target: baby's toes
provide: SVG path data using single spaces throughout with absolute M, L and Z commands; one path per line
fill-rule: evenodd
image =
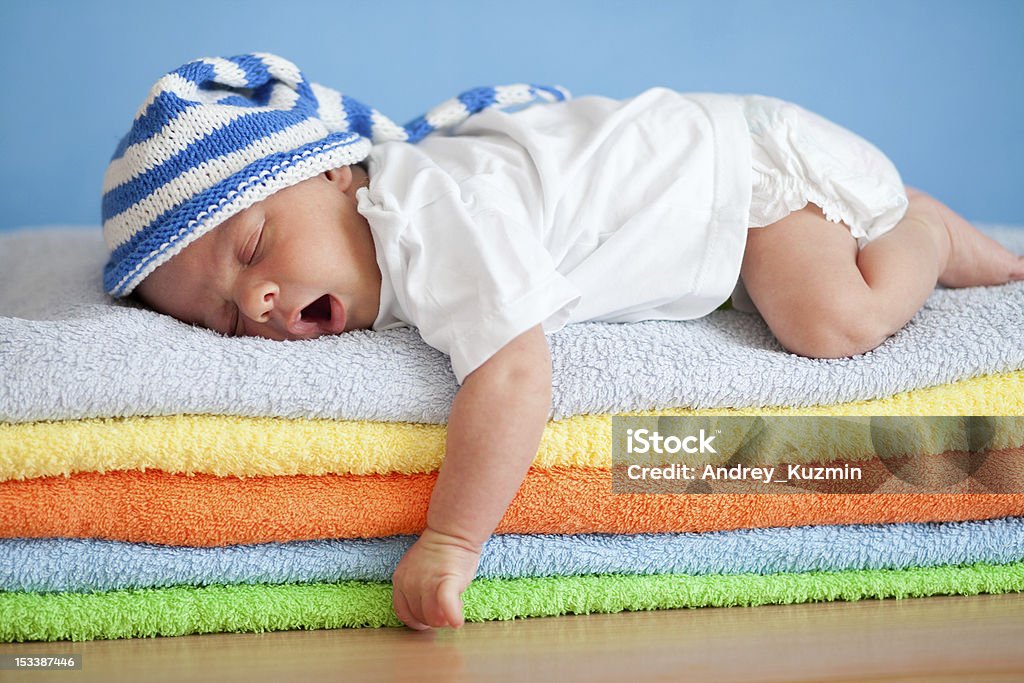
M 950 287 L 991 286 L 1004 284 L 1013 280 L 1023 279 L 1018 273 L 1022 270 L 1021 258 L 1006 249 L 996 241 L 971 226 L 965 224 L 950 231 L 951 243 L 950 258 L 946 270 L 939 278 L 939 284 Z
M 1005 257 L 1001 262 L 1001 266 L 998 270 L 999 274 L 1003 276 L 1001 283 L 1016 281 L 1024 279 L 1024 257 L 1017 256 L 1010 253 L 1006 253 Z
M 1024 255 L 1017 258 L 1016 264 L 1013 269 L 1011 273 L 1011 280 L 1017 281 L 1024 280 Z

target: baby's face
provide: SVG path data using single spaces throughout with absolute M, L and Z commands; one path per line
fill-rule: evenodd
M 188 323 L 197 324 L 230 336 L 257 336 L 273 339 L 306 339 L 371 327 L 378 313 L 381 276 L 368 223 L 356 209 L 355 191 L 366 184 L 366 176 L 360 167 L 345 167 L 327 172 L 278 192 L 237 214 L 194 242 L 146 278 L 137 289 L 140 298 L 150 307 Z

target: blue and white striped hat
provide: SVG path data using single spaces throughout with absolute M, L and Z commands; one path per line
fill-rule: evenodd
M 415 142 L 437 129 L 456 125 L 481 109 L 567 99 L 564 88 L 523 84 L 476 88 L 447 101 L 402 127 L 376 110 L 334 90 L 308 81 L 294 64 L 273 54 L 253 53 L 227 58 L 205 58 L 192 61 L 159 79 L 137 113 L 131 129 L 120 142 L 105 173 L 102 204 L 104 238 L 111 253 L 104 270 L 104 289 L 114 297 L 127 297 L 142 280 L 192 242 L 232 216 L 276 192 L 331 169 L 360 162 L 369 154 L 372 144 L 387 141 Z

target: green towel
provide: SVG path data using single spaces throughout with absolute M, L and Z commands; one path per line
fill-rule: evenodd
M 0 593 L 0 641 L 55 640 L 80 640 L 225 632 L 259 632 L 276 630 L 395 626 L 400 625 L 391 608 L 391 586 L 387 583 L 348 581 L 339 583 L 189 586 L 90 593 Z M 825 601 L 917 597 L 940 594 L 973 594 L 1024 591 L 1024 562 L 1000 565 L 984 564 L 891 570 L 866 570 L 755 575 L 607 575 L 475 580 L 464 595 L 467 621 L 505 620 L 522 617 L 712 606 L 744 606 Z

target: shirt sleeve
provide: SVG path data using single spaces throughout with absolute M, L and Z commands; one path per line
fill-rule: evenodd
M 581 294 L 556 268 L 551 257 L 530 227 L 521 225 L 504 212 L 490 205 L 473 211 L 477 201 L 467 202 L 456 190 L 418 208 L 401 234 L 398 243 L 403 262 L 404 307 L 426 342 L 450 356 L 454 373 L 459 383 L 514 338 L 539 323 L 547 333 L 564 325 Z

